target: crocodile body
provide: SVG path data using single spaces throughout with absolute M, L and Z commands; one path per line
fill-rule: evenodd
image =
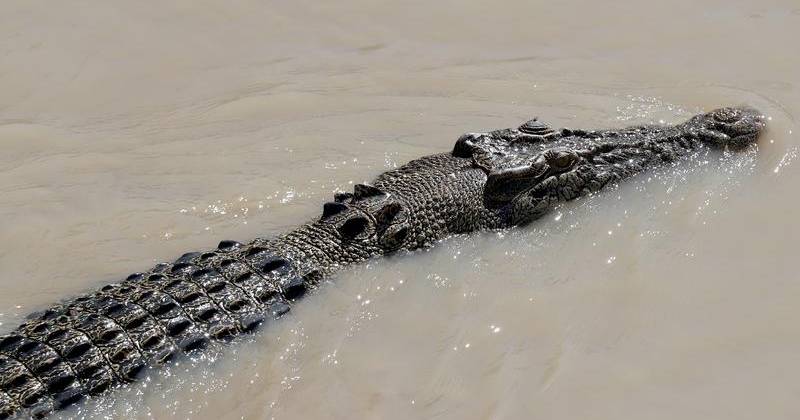
M 401 250 L 418 250 L 452 234 L 522 225 L 541 216 L 555 204 L 598 191 L 608 185 L 652 167 L 676 161 L 704 147 L 741 148 L 754 142 L 765 125 L 762 115 L 750 108 L 722 108 L 673 126 L 640 126 L 617 130 L 557 130 L 532 119 L 518 128 L 466 134 L 459 138 L 451 152 L 422 157 L 378 176 L 371 185 L 356 185 L 353 192 L 336 194 L 333 201 L 324 204 L 322 217 L 274 239 L 256 239 L 246 244 L 225 240 L 213 251 L 188 253 L 171 263 L 162 263 L 146 272 L 132 274 L 123 280 L 28 317 L 28 321 L 0 339 L 0 419 L 16 415 L 42 416 L 122 383 L 136 380 L 145 368 L 156 368 L 182 353 L 199 349 L 215 340 L 223 341 L 250 331 L 288 311 L 294 302 L 332 273 L 348 265 Z

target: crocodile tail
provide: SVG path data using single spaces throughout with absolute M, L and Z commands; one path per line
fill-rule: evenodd
M 30 316 L 28 321 L 7 335 L 0 337 L 0 419 L 24 413 L 34 417 L 41 417 L 119 384 L 135 380 L 146 367 L 163 364 L 180 354 L 204 347 L 213 341 L 224 341 L 243 333 L 252 331 L 265 321 L 286 313 L 292 300 L 303 295 L 310 282 L 315 280 L 316 272 L 299 275 L 291 262 L 272 253 L 265 240 L 257 240 L 247 245 L 225 240 L 214 251 L 185 254 L 173 263 L 162 263 L 145 273 L 136 273 L 119 282 Z

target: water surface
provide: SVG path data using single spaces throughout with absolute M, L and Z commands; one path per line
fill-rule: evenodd
M 316 216 L 331 194 L 418 156 L 448 150 L 461 133 L 514 126 L 536 115 L 557 127 L 600 128 L 642 123 L 675 122 L 718 106 L 747 103 L 769 115 L 769 130 L 758 147 L 741 154 L 708 154 L 673 169 L 652 172 L 609 192 L 562 207 L 527 228 L 451 238 L 430 251 L 376 261 L 344 272 L 295 307 L 290 315 L 244 342 L 188 360 L 140 384 L 69 410 L 63 417 L 302 419 L 306 418 L 443 419 L 792 419 L 800 417 L 800 285 L 796 269 L 800 178 L 796 119 L 800 109 L 800 66 L 795 39 L 800 38 L 800 7 L 795 0 L 613 1 L 405 2 L 389 5 L 355 0 L 332 2 L 85 1 L 56 3 L 8 0 L 0 4 L 0 274 L 0 331 L 9 331 L 30 312 L 192 250 L 214 247 L 217 241 L 275 235 Z

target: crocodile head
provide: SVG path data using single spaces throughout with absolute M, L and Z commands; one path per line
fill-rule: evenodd
M 671 162 L 706 147 L 740 149 L 754 143 L 765 126 L 763 115 L 754 109 L 741 107 L 718 109 L 692 118 L 684 123 L 672 126 L 660 125 L 640 126 L 619 130 L 605 130 L 591 131 L 563 129 L 556 132 L 535 119 L 516 129 L 510 129 L 480 134 L 467 134 L 460 139 L 453 152 L 454 156 L 470 157 L 487 175 L 484 191 L 484 200 L 487 207 L 507 209 L 512 224 L 520 224 L 537 218 L 546 212 L 557 202 L 569 200 L 601 189 L 608 184 L 633 175 L 651 167 Z

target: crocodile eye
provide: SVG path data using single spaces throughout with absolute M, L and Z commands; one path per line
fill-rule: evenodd
M 568 151 L 548 151 L 545 155 L 548 165 L 553 169 L 559 171 L 564 171 L 569 169 L 574 166 L 577 162 L 579 158 L 574 152 Z

